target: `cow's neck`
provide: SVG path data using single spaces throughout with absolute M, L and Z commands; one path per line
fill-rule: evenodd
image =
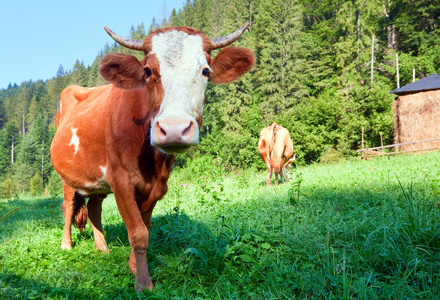
M 142 90 L 126 90 L 114 88 L 114 92 L 113 97 L 110 102 L 111 122 L 110 127 L 112 131 L 112 136 L 117 140 L 112 143 L 111 147 L 115 147 L 124 166 L 128 167 L 132 182 L 138 191 L 142 198 L 148 197 L 148 199 L 157 200 L 163 197 L 167 191 L 167 187 L 166 183 L 169 177 L 170 171 L 175 158 L 174 155 L 165 154 L 155 147 L 151 146 L 150 138 L 151 120 L 151 113 L 149 112 L 148 97 L 146 89 Z M 151 201 L 147 201 L 146 206 L 143 210 L 149 210 L 150 205 L 154 205 Z

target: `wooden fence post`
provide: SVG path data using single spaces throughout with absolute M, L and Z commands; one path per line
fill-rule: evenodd
M 397 88 L 400 89 L 400 85 L 399 70 L 399 65 L 398 54 L 396 51 L 396 74 L 397 84 Z
M 362 144 L 362 151 L 364 148 L 364 129 L 362 126 L 362 140 L 361 138 Z M 363 160 L 365 159 L 363 150 L 362 152 L 361 159 Z
M 384 155 L 383 144 L 382 132 L 380 132 L 381 145 L 382 149 L 382 159 L 384 159 Z

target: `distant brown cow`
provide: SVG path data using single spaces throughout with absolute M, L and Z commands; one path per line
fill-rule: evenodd
M 102 202 L 107 194 L 113 193 L 122 219 L 126 226 L 132 251 L 128 262 L 131 271 L 135 274 L 135 287 L 140 291 L 145 288 L 153 289 L 146 258 L 151 215 L 157 201 L 165 195 L 168 189 L 167 183 L 176 153 L 183 153 L 198 142 L 207 85 L 209 80 L 216 84 L 230 83 L 251 69 L 255 62 L 254 54 L 249 49 L 238 47 L 228 47 L 220 50 L 215 58 L 211 57 L 212 51 L 222 48 L 237 40 L 247 27 L 248 23 L 228 36 L 211 40 L 200 31 L 185 26 L 160 29 L 152 33 L 143 40 L 135 40 L 119 36 L 106 28 L 107 32 L 121 45 L 144 53 L 145 57 L 140 61 L 134 56 L 120 53 L 107 55 L 102 61 L 100 73 L 111 84 L 93 88 L 74 86 L 67 87 L 61 94 L 60 109 L 56 116 L 57 129 L 51 148 L 51 156 L 54 167 L 63 180 L 64 198 L 62 206 L 65 224 L 61 247 L 66 250 L 72 248 L 71 225 L 74 221 L 79 228 L 83 228 L 88 217 L 94 233 L 95 247 L 103 251 L 109 251 L 102 232 L 101 216 Z M 89 198 L 86 208 L 85 198 Z
M 271 179 L 272 173 L 275 173 L 275 185 L 278 185 L 278 177 L 279 173 L 283 183 L 291 178 L 288 173 L 291 163 L 296 158 L 289 159 L 293 153 L 293 144 L 288 130 L 282 126 L 279 125 L 274 121 L 271 126 L 262 129 L 260 133 L 260 138 L 258 144 L 258 150 L 260 155 L 266 164 L 268 170 L 268 174 L 266 180 L 266 185 L 271 185 Z

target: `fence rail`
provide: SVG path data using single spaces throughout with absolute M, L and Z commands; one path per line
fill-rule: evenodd
M 399 146 L 415 144 L 420 143 L 436 141 L 440 140 L 440 138 L 435 138 L 437 139 L 434 139 L 418 141 L 403 143 L 389 145 L 376 147 L 362 149 L 355 151 L 358 152 L 362 152 L 367 151 L 378 150 L 387 148 L 391 148 Z M 419 150 L 409 150 L 407 151 L 402 151 L 398 153 L 417 151 Z M 438 148 L 434 148 L 431 150 L 436 149 Z M 426 150 L 424 149 L 418 149 L 421 150 Z M 385 154 L 389 154 L 391 153 L 387 153 Z M 428 150 L 430 149 L 425 149 Z
M 410 142 L 394 144 L 384 146 L 383 144 L 382 133 L 380 133 L 381 142 L 381 146 L 379 147 L 364 148 L 364 128 L 362 128 L 362 149 L 355 151 L 361 153 L 361 159 L 366 160 L 371 157 L 374 157 L 380 155 L 382 156 L 382 158 L 386 155 L 391 155 L 410 152 L 423 151 L 428 151 L 439 150 L 440 147 L 423 148 L 417 149 L 408 150 L 391 152 L 385 153 L 384 149 L 388 148 L 392 148 L 407 145 L 412 145 L 420 143 L 426 143 L 430 142 L 439 141 L 440 138 Z

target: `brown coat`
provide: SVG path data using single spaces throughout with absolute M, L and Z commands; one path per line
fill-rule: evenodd
M 288 172 L 291 163 L 295 158 L 290 159 L 293 153 L 293 144 L 288 130 L 282 126 L 279 125 L 274 121 L 271 126 L 262 129 L 260 133 L 260 138 L 258 144 L 258 150 L 261 157 L 267 166 L 268 172 L 266 180 L 266 185 L 271 185 L 271 179 L 272 173 L 275 173 L 275 185 L 278 185 L 278 175 L 280 174 L 283 182 L 290 179 Z
M 168 190 L 167 183 L 176 153 L 181 153 L 198 142 L 198 133 L 201 125 L 206 85 L 208 80 L 218 83 L 228 83 L 237 79 L 254 65 L 255 59 L 252 51 L 244 48 L 232 47 L 222 49 L 215 58 L 211 58 L 211 41 L 199 31 L 186 27 L 163 29 L 150 35 L 141 43 L 131 43 L 136 47 L 144 47 L 145 58 L 140 62 L 133 56 L 124 54 L 111 54 L 103 59 L 100 70 L 103 77 L 112 84 L 93 88 L 74 86 L 67 87 L 61 94 L 60 107 L 56 117 L 57 131 L 52 142 L 51 156 L 54 167 L 63 180 L 64 198 L 62 206 L 65 224 L 61 248 L 68 249 L 72 248 L 71 225 L 73 221 L 81 230 L 85 225 L 88 217 L 94 232 L 95 248 L 108 252 L 108 247 L 102 232 L 101 215 L 102 200 L 110 193 L 114 193 L 118 208 L 127 229 L 130 244 L 132 248 L 129 263 L 130 270 L 136 274 L 135 287 L 139 290 L 153 287 L 146 259 L 146 252 L 149 241 L 150 218 L 156 202 L 164 196 Z M 89 198 L 86 208 L 84 198 Z

